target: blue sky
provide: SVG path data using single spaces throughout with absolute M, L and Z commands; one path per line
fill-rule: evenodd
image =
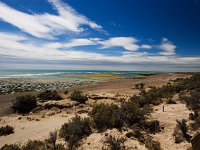
M 106 70 L 140 70 L 163 71 L 200 71 L 200 0 L 117 0 L 58 0 L 0 0 L 0 69 L 83 69 Z

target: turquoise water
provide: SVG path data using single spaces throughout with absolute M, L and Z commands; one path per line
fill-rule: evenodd
M 158 73 L 160 72 L 148 71 L 112 71 L 88 70 L 0 70 L 0 78 L 65 78 L 68 76 L 72 76 L 76 77 L 76 76 L 80 75 L 97 74 L 105 74 L 112 73 L 124 75 L 130 75 L 135 74 L 133 75 L 144 74 L 153 74 Z M 75 79 L 77 78 L 73 78 Z

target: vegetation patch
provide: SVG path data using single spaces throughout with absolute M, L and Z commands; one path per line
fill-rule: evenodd
M 3 146 L 0 150 L 21 150 L 19 146 L 16 144 L 8 144 L 10 145 L 7 144 Z
M 124 142 L 126 141 L 125 138 L 116 138 L 110 135 L 110 136 L 105 139 L 104 143 L 108 144 L 110 148 L 110 150 L 120 150 L 125 149 Z
M 1 127 L 0 130 L 0 136 L 4 136 L 9 135 L 14 133 L 14 128 L 8 125 L 4 127 Z
M 47 90 L 43 92 L 38 95 L 38 97 L 42 100 L 62 100 L 62 97 L 56 92 L 58 91 L 53 90 L 55 91 Z
M 28 113 L 33 109 L 37 107 L 37 103 L 36 98 L 35 96 L 27 95 L 23 96 L 16 97 L 16 98 L 13 102 L 12 107 L 15 112 L 22 114 Z
M 63 124 L 59 132 L 60 137 L 66 139 L 64 140 L 68 142 L 68 149 L 71 150 L 76 146 L 78 146 L 79 141 L 83 138 L 90 135 L 92 132 L 91 126 L 91 122 L 89 118 L 83 118 L 83 119 L 79 116 L 75 116 L 75 117 L 71 119 L 68 123 Z
M 89 114 L 93 120 L 96 128 L 98 129 L 96 130 L 102 131 L 106 129 L 115 128 L 121 128 L 123 124 L 122 115 L 120 112 L 119 108 L 118 106 L 113 104 L 109 105 L 107 105 L 103 103 L 97 105 L 95 105 Z
M 86 104 L 84 103 L 88 100 L 87 96 L 84 96 L 81 91 L 73 91 L 70 96 L 70 99 L 74 101 L 76 101 L 82 104 Z

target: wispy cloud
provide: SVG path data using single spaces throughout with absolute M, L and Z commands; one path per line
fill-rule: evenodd
M 84 31 L 84 29 L 81 25 L 86 25 L 96 30 L 102 30 L 102 27 L 94 22 L 90 20 L 85 16 L 81 14 L 78 13 L 78 12 L 68 5 L 64 3 L 59 0 L 49 0 L 53 7 L 58 13 L 58 15 L 48 14 L 50 13 L 38 14 L 28 14 L 15 9 L 7 5 L 2 2 L 0 2 L 0 19 L 17 27 L 24 32 L 25 32 L 36 37 L 43 38 L 53 39 L 57 35 L 68 32 L 80 32 Z

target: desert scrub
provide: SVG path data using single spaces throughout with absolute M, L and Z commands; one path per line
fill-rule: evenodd
M 106 129 L 115 128 L 121 128 L 123 124 L 122 116 L 121 114 L 118 106 L 113 104 L 109 105 L 107 105 L 102 103 L 97 105 L 96 105 L 92 108 L 91 112 L 89 112 L 90 117 L 93 119 L 95 126 L 98 129 L 96 130 L 102 131 Z
M 3 146 L 0 150 L 21 150 L 19 146 L 16 144 L 11 144 L 9 145 L 7 144 Z
M 121 104 L 120 111 L 122 115 L 122 119 L 124 122 L 126 124 L 130 126 L 136 123 L 139 123 L 145 119 L 144 116 L 144 114 L 141 108 L 140 108 L 138 103 L 133 101 L 127 101 L 129 102 L 124 102 Z
M 121 150 L 125 149 L 124 142 L 127 140 L 124 138 L 116 138 L 110 135 L 110 136 L 105 139 L 104 143 L 108 144 L 110 148 L 110 150 Z
M 143 83 L 137 83 L 136 85 L 135 83 L 135 88 L 139 90 L 145 89 L 144 88 L 145 84 Z
M 63 98 L 56 92 L 58 91 L 53 90 L 55 91 L 47 90 L 43 92 L 38 95 L 38 99 L 39 98 L 42 100 L 60 100 Z
M 149 150 L 161 150 L 161 147 L 159 142 L 154 140 L 153 139 L 153 138 L 145 133 L 142 133 L 140 129 L 135 129 L 131 134 L 131 136 L 135 137 L 141 144 L 145 144 L 145 147 Z
M 8 125 L 4 127 L 1 127 L 0 130 L 0 136 L 5 136 L 11 134 L 15 133 L 14 132 L 14 128 Z
M 37 103 L 36 98 L 35 96 L 27 95 L 23 96 L 16 97 L 16 98 L 13 102 L 13 103 L 12 107 L 15 112 L 23 114 L 28 113 L 33 109 L 37 107 Z
M 83 138 L 90 135 L 92 132 L 91 126 L 91 122 L 89 118 L 82 118 L 79 116 L 75 116 L 75 117 L 71 119 L 68 123 L 63 124 L 59 132 L 59 135 L 60 137 L 66 139 L 64 140 L 68 142 L 68 149 L 71 150 L 76 146 L 78 146 L 79 141 Z
M 45 148 L 45 142 L 36 140 L 33 141 L 29 140 L 23 147 L 22 145 L 22 150 L 44 150 Z
M 157 133 L 161 131 L 160 122 L 157 120 L 148 121 L 144 120 L 145 121 L 141 121 L 139 124 L 139 128 L 147 132 L 148 133 L 153 134 Z
M 191 139 L 191 137 L 188 133 L 187 134 L 188 130 L 186 123 L 186 120 L 184 119 L 180 120 L 182 121 L 177 120 L 177 124 L 174 130 L 174 131 L 173 135 L 175 139 L 175 143 L 180 143 L 184 141 L 185 140 L 187 140 L 189 143 Z
M 81 91 L 73 91 L 70 96 L 70 99 L 74 101 L 76 101 L 82 104 L 86 104 L 84 103 L 88 100 L 87 96 L 84 96 Z

